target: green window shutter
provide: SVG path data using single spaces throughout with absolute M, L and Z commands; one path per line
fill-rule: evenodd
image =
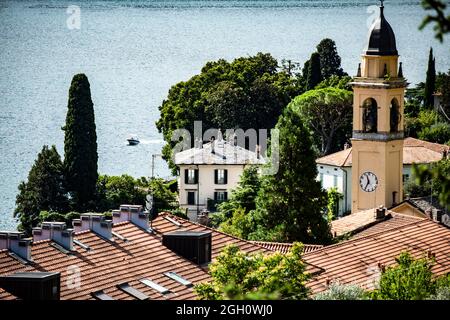
M 185 184 L 188 184 L 188 174 L 189 170 L 187 169 L 184 170 L 185 174 Z
M 217 184 L 218 184 L 218 170 L 216 170 L 218 169 L 214 170 L 214 183 Z
M 228 170 L 225 169 L 224 172 L 224 184 L 227 184 L 228 182 Z

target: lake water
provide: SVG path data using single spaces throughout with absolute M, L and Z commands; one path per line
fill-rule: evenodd
M 158 108 L 171 86 L 196 74 L 207 61 L 223 58 L 229 59 L 255 54 L 260 51 L 272 53 L 277 59 L 290 59 L 304 63 L 322 38 L 329 37 L 336 41 L 345 71 L 354 75 L 366 40 L 367 24 L 374 17 L 373 8 L 379 1 L 352 0 L 328 1 L 299 1 L 42 1 L 0 2 L 0 229 L 15 229 L 16 223 L 12 216 L 18 183 L 24 180 L 37 154 L 44 144 L 55 144 L 62 155 L 63 149 L 63 133 L 60 129 L 65 120 L 68 90 L 72 76 L 80 72 L 86 73 L 90 81 L 96 119 L 100 172 L 113 175 L 125 173 L 135 176 L 149 176 L 151 172 L 151 155 L 160 153 L 163 139 L 154 125 L 158 117 Z M 404 64 L 404 74 L 412 84 L 423 80 L 426 69 L 429 47 L 433 45 L 436 55 L 437 69 L 442 71 L 450 69 L 450 38 L 443 46 L 433 39 L 431 28 L 421 32 L 417 28 L 425 13 L 418 1 L 386 1 L 386 15 L 396 33 L 399 53 Z M 68 29 L 67 22 L 69 15 L 66 11 L 70 4 L 80 7 L 80 29 Z M 163 178 L 170 175 L 162 159 L 156 159 L 155 173 Z M 135 147 L 126 146 L 126 138 L 131 134 L 137 134 L 144 142 Z

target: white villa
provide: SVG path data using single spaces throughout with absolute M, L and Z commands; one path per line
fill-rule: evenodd
M 349 147 L 343 150 L 323 157 L 316 160 L 318 172 L 318 180 L 320 180 L 324 189 L 328 190 L 334 187 L 344 196 L 340 201 L 338 211 L 340 216 L 347 212 L 351 212 L 352 202 L 352 148 Z M 450 146 L 433 143 L 413 138 L 404 138 L 403 157 L 403 182 L 405 182 L 411 177 L 412 163 L 421 164 L 427 164 L 436 162 L 448 156 L 450 152 Z
M 250 151 L 237 145 L 235 141 L 231 142 L 224 140 L 219 133 L 217 140 L 213 140 L 205 144 L 201 141 L 196 143 L 195 147 L 175 154 L 175 163 L 178 168 L 178 186 L 180 207 L 187 210 L 188 216 L 191 221 L 197 221 L 197 217 L 205 208 L 209 211 L 216 211 L 216 204 L 227 200 L 232 189 L 236 187 L 244 168 L 249 165 L 258 165 L 266 163 L 264 159 L 260 154 L 259 151 L 255 152 Z

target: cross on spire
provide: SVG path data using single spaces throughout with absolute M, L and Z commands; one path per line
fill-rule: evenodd
M 380 0 L 381 4 L 381 7 L 384 7 L 384 0 Z

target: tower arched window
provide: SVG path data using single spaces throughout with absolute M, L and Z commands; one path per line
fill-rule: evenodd
M 376 100 L 372 98 L 369 98 L 364 101 L 362 106 L 363 110 L 363 132 L 370 133 L 376 133 L 377 131 L 378 106 Z
M 390 109 L 390 132 L 398 132 L 399 128 L 399 124 L 401 119 L 400 110 L 399 111 L 400 107 L 398 101 L 395 97 L 391 100 Z

